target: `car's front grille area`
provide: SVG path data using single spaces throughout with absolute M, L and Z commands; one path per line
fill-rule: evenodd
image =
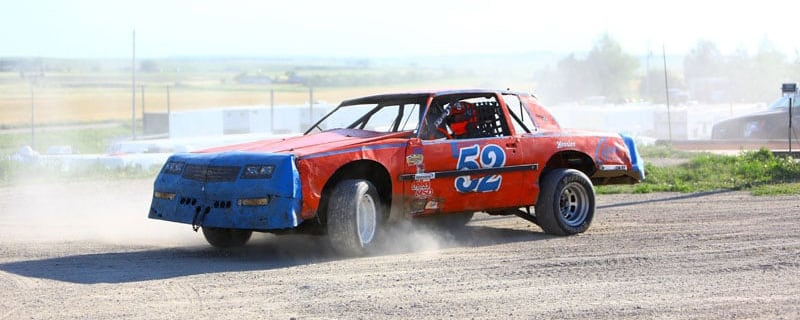
M 231 182 L 236 180 L 240 172 L 241 168 L 237 166 L 212 166 L 188 164 L 184 170 L 182 177 L 188 179 L 204 182 Z

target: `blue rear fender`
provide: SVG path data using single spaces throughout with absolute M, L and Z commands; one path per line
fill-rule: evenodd
M 149 218 L 210 227 L 256 230 L 271 230 L 297 227 L 301 222 L 300 213 L 302 201 L 300 180 L 294 155 L 246 152 L 225 152 L 210 154 L 176 154 L 169 158 L 154 184 L 154 193 Z M 272 167 L 270 175 L 248 175 L 245 168 L 249 167 Z
M 636 146 L 635 141 L 632 137 L 625 134 L 619 133 L 628 149 L 631 158 L 632 170 L 631 170 L 634 176 L 638 175 L 638 180 L 644 180 L 645 178 L 644 164 Z

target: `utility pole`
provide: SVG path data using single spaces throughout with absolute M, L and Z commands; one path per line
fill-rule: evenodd
M 670 107 L 669 94 L 669 90 L 667 72 L 666 57 L 665 50 L 665 46 L 666 45 L 662 44 L 662 51 L 664 70 L 665 88 L 666 98 L 666 102 L 668 121 L 668 134 L 670 143 L 672 143 L 672 137 L 671 118 Z
M 136 115 L 136 89 L 135 91 L 136 83 L 136 73 L 135 68 L 136 70 L 135 45 L 135 28 L 132 34 L 132 116 L 131 120 L 132 140 L 136 139 L 136 125 L 135 121 Z
M 169 118 L 170 112 L 170 106 L 171 102 L 170 101 L 170 87 L 168 86 L 166 87 L 167 99 L 167 113 Z
M 274 127 L 275 120 L 274 119 L 274 89 L 270 89 L 270 130 L 273 134 L 275 132 Z
M 791 95 L 789 98 L 789 121 L 788 132 L 789 152 L 790 156 L 792 153 L 792 135 L 793 131 L 792 124 L 792 116 L 793 118 L 792 111 L 793 107 L 792 102 L 793 97 Z
M 643 78 L 644 84 L 644 88 L 646 88 L 646 94 L 648 95 L 652 93 L 653 91 L 652 84 L 649 78 L 650 64 L 650 58 L 652 57 L 653 53 L 650 46 L 650 42 L 648 39 L 647 44 L 647 56 L 645 62 L 645 77 Z
M 146 119 L 145 118 L 145 87 L 146 86 L 142 85 L 140 86 L 141 92 L 141 100 L 142 108 L 141 106 L 142 116 L 143 127 L 142 134 L 144 135 L 146 134 L 145 123 Z
M 31 148 L 35 150 L 35 114 L 34 93 L 34 83 L 30 81 L 30 87 L 31 109 Z
M 792 126 L 793 108 L 793 98 L 797 92 L 797 83 L 782 83 L 782 94 L 789 97 L 789 104 L 788 113 L 789 117 L 788 132 L 789 154 L 792 155 L 792 136 L 793 130 Z
M 313 107 L 313 87 L 309 87 L 309 105 L 310 103 L 309 109 L 309 113 L 310 119 L 309 126 L 313 125 L 314 124 Z

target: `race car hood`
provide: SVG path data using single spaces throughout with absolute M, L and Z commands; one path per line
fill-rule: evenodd
M 212 148 L 199 151 L 196 153 L 211 153 L 231 151 L 258 152 L 281 153 L 289 153 L 299 157 L 338 149 L 346 147 L 378 141 L 393 138 L 406 137 L 412 134 L 408 132 L 384 133 L 364 130 L 346 129 L 336 129 L 333 130 L 289 138 L 262 140 L 239 144 Z

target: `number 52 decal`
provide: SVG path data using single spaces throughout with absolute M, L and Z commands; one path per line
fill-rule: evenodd
M 506 156 L 505 151 L 500 147 L 494 144 L 485 145 L 482 150 L 478 144 L 467 147 L 460 148 L 456 170 L 475 170 L 483 168 L 499 168 L 505 166 Z M 469 192 L 495 192 L 499 190 L 502 182 L 502 175 L 489 175 L 477 178 L 472 178 L 468 175 L 455 177 L 455 187 L 458 192 L 466 193 Z

